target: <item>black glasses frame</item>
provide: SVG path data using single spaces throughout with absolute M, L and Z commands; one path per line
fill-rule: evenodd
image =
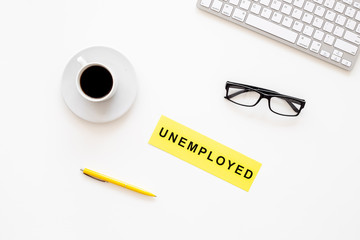
M 268 106 L 271 111 L 276 114 L 283 116 L 294 117 L 299 115 L 301 111 L 304 107 L 306 102 L 305 100 L 282 94 L 279 93 L 275 91 L 258 87 L 239 83 L 227 81 L 225 87 L 226 91 L 226 95 L 224 98 L 238 105 L 244 106 L 247 107 L 253 107 L 256 105 L 264 98 L 268 100 Z M 271 108 L 271 106 L 270 102 L 272 97 L 276 97 L 282 99 L 287 102 L 292 109 L 293 109 L 296 114 L 292 115 L 282 114 L 275 111 Z M 259 93 L 260 95 L 259 99 L 255 103 L 251 105 L 247 105 L 241 104 L 230 99 L 240 94 L 246 92 L 250 92 L 248 91 L 253 91 Z M 229 93 L 229 89 L 231 88 L 242 88 L 240 89 L 244 91 L 240 91 L 230 94 Z M 299 104 L 300 108 L 298 109 L 293 103 Z

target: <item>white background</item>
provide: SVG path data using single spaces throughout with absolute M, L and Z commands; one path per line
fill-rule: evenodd
M 19 1 L 3 1 L 0 8 L 1 43 L 0 48 L 1 109 L 2 113 L 0 131 L 0 240 L 47 239 L 58 240 L 87 239 L 243 239 L 252 240 L 275 239 L 328 239 L 360 239 L 360 160 L 359 145 L 360 123 L 360 63 L 350 73 L 272 40 L 196 9 L 196 0 L 178 1 L 69 0 L 59 1 L 23 0 Z M 62 73 L 69 59 L 78 52 L 90 46 L 105 46 L 113 48 L 124 54 L 134 66 L 138 79 L 138 95 L 134 104 L 127 114 L 113 122 L 105 124 L 91 124 L 77 117 L 65 106 L 60 90 Z M 249 193 L 244 191 L 148 144 L 150 136 L 162 114 L 262 163 L 262 167 Z M 253 108 L 240 107 L 224 99 L 224 87 L 227 80 L 259 86 L 304 99 L 308 102 L 299 117 L 289 118 L 278 116 L 269 111 L 265 100 Z M 158 198 L 152 198 L 109 184 L 98 182 L 81 174 L 79 168 L 90 168 L 139 186 L 157 194 Z

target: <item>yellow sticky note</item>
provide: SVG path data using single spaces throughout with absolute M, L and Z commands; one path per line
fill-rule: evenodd
M 154 146 L 159 148 L 195 166 L 204 170 L 226 181 L 248 192 L 262 164 L 238 152 L 215 141 L 193 130 L 170 119 L 162 115 L 150 139 L 149 143 Z

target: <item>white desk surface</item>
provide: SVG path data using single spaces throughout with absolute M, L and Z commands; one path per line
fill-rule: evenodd
M 360 62 L 350 73 L 262 36 L 196 9 L 196 0 L 178 1 L 105 1 L 93 0 L 63 1 L 5 1 L 0 8 L 1 37 L 0 52 L 1 103 L 0 176 L 0 240 L 45 239 L 105 239 L 109 240 L 130 239 L 237 239 L 255 240 L 272 239 L 281 240 L 360 239 L 360 154 L 359 147 L 360 125 Z M 138 96 L 130 111 L 120 119 L 107 124 L 92 124 L 78 118 L 64 104 L 60 90 L 62 72 L 69 59 L 79 51 L 90 46 L 108 46 L 120 51 L 132 62 L 138 77 Z M 262 163 L 262 167 L 250 191 L 246 192 L 148 144 L 148 140 L 162 114 L 244 154 Z M 275 90 L 282 93 L 306 99 L 307 104 L 298 118 L 280 117 L 269 111 L 265 100 L 255 108 L 246 108 L 235 105 L 223 99 L 226 80 L 246 83 Z M 140 186 L 157 194 L 157 198 L 147 197 L 116 186 L 95 181 L 81 174 L 79 169 L 85 167 L 96 170 Z

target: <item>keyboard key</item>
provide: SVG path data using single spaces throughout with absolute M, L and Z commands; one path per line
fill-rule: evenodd
M 349 61 L 345 59 L 342 59 L 341 63 L 346 66 L 349 67 L 350 67 L 352 63 Z
M 297 19 L 300 19 L 302 15 L 303 12 L 300 10 L 295 8 L 292 14 L 292 18 L 293 17 Z
M 240 9 L 236 8 L 234 11 L 233 15 L 232 17 L 237 20 L 243 22 L 246 16 L 246 12 Z
M 209 6 L 210 8 L 211 0 L 202 0 L 200 4 L 203 6 L 208 8 Z
M 360 33 L 360 25 L 359 23 L 356 29 L 356 32 Z
M 325 22 L 323 29 L 324 30 L 330 33 L 332 32 L 334 26 L 335 25 L 329 22 Z
M 321 7 L 322 6 L 317 6 L 315 9 L 315 10 L 314 14 L 319 16 L 322 17 L 323 16 L 325 12 L 325 8 Z
M 342 1 L 350 5 L 352 4 L 353 0 L 344 0 Z
M 237 6 L 239 4 L 240 0 L 230 0 L 229 3 Z
M 295 43 L 296 37 L 297 39 L 298 34 L 292 31 L 273 23 L 261 18 L 256 16 L 250 13 L 246 20 L 246 23 L 254 27 L 262 30 L 273 35 L 283 39 L 292 43 Z
M 353 17 L 354 17 L 356 10 L 354 8 L 348 7 L 347 8 L 345 12 L 345 15 L 352 18 Z
M 338 26 L 336 26 L 334 30 L 334 35 L 339 36 L 337 37 L 342 37 L 344 32 L 344 28 L 342 28 Z
M 273 11 L 267 8 L 263 8 L 263 10 L 261 14 L 262 17 L 269 19 L 272 12 Z
M 331 7 L 332 9 L 335 3 L 335 0 L 325 0 L 325 1 L 324 5 L 329 8 L 331 9 Z
M 292 7 L 290 5 L 286 4 L 284 4 L 281 10 L 282 13 L 289 15 L 292 9 Z
M 324 32 L 320 31 L 321 30 L 316 30 L 314 34 L 314 38 L 320 41 L 322 41 L 322 40 L 324 36 Z
M 338 62 L 340 62 L 341 58 L 335 55 L 332 55 L 331 58 L 331 60 Z
M 309 12 L 313 12 L 314 8 L 315 8 L 315 4 L 309 1 L 308 0 L 305 4 L 304 10 L 308 11 Z
M 220 10 L 222 6 L 223 3 L 222 2 L 218 0 L 214 0 L 212 5 L 211 8 L 213 10 L 217 12 L 220 12 Z
M 275 12 L 272 17 L 272 20 L 277 23 L 280 23 L 282 18 L 282 14 Z
M 312 52 L 319 53 L 320 47 L 321 49 L 321 43 L 316 41 L 313 41 L 311 45 L 310 49 Z
M 307 49 L 308 48 L 311 41 L 311 39 L 301 35 L 298 40 L 297 42 L 297 46 L 298 45 L 302 47 Z
M 246 10 L 248 10 L 250 6 L 251 2 L 248 0 L 241 0 L 240 8 L 242 8 Z
M 333 21 L 335 19 L 336 13 L 328 10 L 325 16 L 326 19 L 330 21 Z
M 260 0 L 260 4 L 267 6 L 269 5 L 270 1 L 271 0 Z
M 340 57 L 344 56 L 343 55 L 343 52 L 340 51 L 335 49 L 333 52 L 333 55 Z
M 282 25 L 287 26 L 285 27 L 290 27 L 293 21 L 293 19 L 289 17 L 284 17 L 283 22 L 282 20 Z
M 334 46 L 334 47 L 339 48 L 339 49 L 349 53 L 353 55 L 356 55 L 356 53 L 358 49 L 359 48 L 351 44 L 340 39 L 336 39 Z
M 313 1 L 321 5 L 323 2 L 323 0 L 315 0 Z
M 303 32 L 304 34 L 308 36 L 312 36 L 312 34 L 314 30 L 314 28 L 310 26 L 305 26 Z
M 313 18 L 313 15 L 309 14 L 310 13 L 305 13 L 302 19 L 302 21 L 306 22 L 306 23 L 310 24 Z
M 296 21 L 295 22 L 293 26 L 293 29 L 296 31 L 301 32 L 303 27 L 303 23 Z
M 354 2 L 354 7 L 360 9 L 360 2 Z
M 330 57 L 330 53 L 324 50 L 321 50 L 320 53 L 320 55 L 325 56 L 323 57 L 329 58 Z
M 332 45 L 333 45 L 335 38 L 334 36 L 327 34 L 326 35 L 324 39 L 324 43 L 325 43 L 331 46 Z
M 349 18 L 345 26 L 345 27 L 351 30 L 354 30 L 356 25 L 356 22 L 350 19 Z
M 342 26 L 342 24 L 343 26 L 346 20 L 346 17 L 342 16 L 343 15 L 338 15 L 335 21 L 336 23 Z
M 301 8 L 302 8 L 303 4 L 304 4 L 304 0 L 294 0 L 293 4 L 298 7 Z
M 279 10 L 281 6 L 281 2 L 277 0 L 273 0 L 271 6 L 271 8 L 277 10 L 278 11 Z
M 321 28 L 323 24 L 323 19 L 316 17 L 315 18 L 313 22 L 313 26 L 318 27 L 316 28 Z
M 360 11 L 358 11 L 355 17 L 356 20 L 359 21 L 360 21 Z
M 344 13 L 343 12 L 345 8 L 345 5 L 343 3 L 337 2 L 335 6 L 334 10 L 340 13 Z
M 360 36 L 349 31 L 346 31 L 344 37 L 344 39 L 349 41 L 358 45 L 360 44 Z
M 222 14 L 227 15 L 225 16 L 230 16 L 232 12 L 233 8 L 233 7 L 227 4 L 225 4 L 223 10 L 222 9 Z
M 260 14 L 259 13 L 261 9 L 261 6 L 255 3 L 251 6 L 251 10 L 250 8 L 251 12 L 252 12 L 256 14 Z

